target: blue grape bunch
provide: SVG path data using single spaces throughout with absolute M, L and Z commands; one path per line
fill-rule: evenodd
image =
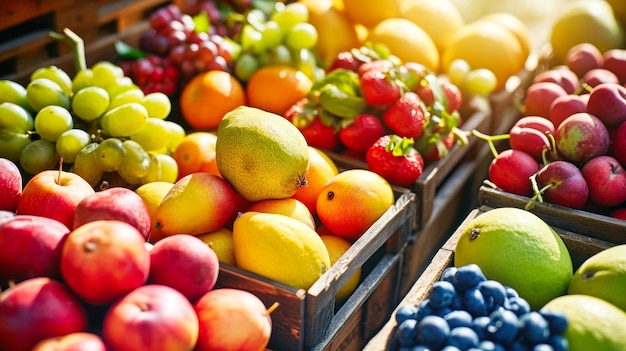
M 532 311 L 527 301 L 518 294 L 516 290 L 497 281 L 487 279 L 478 265 L 469 264 L 461 267 L 449 267 L 444 271 L 440 280 L 434 283 L 427 297 L 417 305 L 401 305 L 395 315 L 397 323 L 396 336 L 400 351 L 533 351 L 563 351 L 568 349 L 567 339 L 563 335 L 568 326 L 565 314 L 543 310 Z

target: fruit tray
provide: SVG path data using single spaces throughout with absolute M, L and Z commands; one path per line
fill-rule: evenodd
M 406 304 L 417 304 L 426 298 L 434 282 L 438 281 L 445 269 L 453 265 L 456 244 L 464 228 L 476 217 L 482 213 L 489 211 L 493 207 L 482 206 L 471 211 L 451 236 L 437 252 L 423 273 L 400 303 L 398 308 Z M 593 238 L 578 233 L 586 233 L 583 228 L 575 232 L 564 229 L 559 225 L 567 224 L 567 218 L 562 217 L 560 221 L 556 221 L 551 225 L 555 231 L 563 240 L 569 251 L 573 261 L 574 270 L 586 259 L 603 250 L 616 245 L 616 244 Z M 379 333 L 368 342 L 363 350 L 368 351 L 379 350 L 399 350 L 394 335 L 396 326 L 395 311 L 391 318 L 382 328 Z
M 360 350 L 365 342 L 385 323 L 401 297 L 399 291 L 402 251 L 411 232 L 411 225 L 415 211 L 415 195 L 409 192 L 395 192 L 396 201 L 351 247 L 342 257 L 307 290 L 294 288 L 226 264 L 221 265 L 217 287 L 232 287 L 255 293 L 268 307 L 278 301 L 279 307 L 272 313 L 273 331 L 268 347 L 273 350 L 344 350 L 349 349 Z M 354 293 L 340 306 L 336 305 L 334 295 L 360 266 L 362 269 L 362 279 Z
M 557 225 L 563 229 L 575 231 L 583 233 L 587 236 L 598 239 L 617 244 L 622 244 L 626 243 L 626 221 L 619 219 L 582 210 L 575 209 L 548 203 L 543 203 L 535 202 L 534 206 L 529 210 L 551 225 Z M 509 193 L 492 187 L 493 186 L 484 185 L 479 188 L 478 198 L 479 204 L 491 207 L 514 207 L 523 208 L 530 200 L 530 198 Z
M 439 188 L 445 181 L 458 164 L 466 157 L 476 144 L 483 142 L 470 135 L 468 144 L 464 146 L 456 144 L 452 146 L 447 155 L 440 160 L 427 165 L 424 169 L 422 174 L 412 185 L 409 190 L 416 195 L 416 214 L 413 225 L 413 230 L 418 230 L 424 226 L 430 218 L 433 212 L 436 194 Z M 476 129 L 482 131 L 486 130 L 490 122 L 491 113 L 487 110 L 479 109 L 466 119 L 459 128 L 467 132 Z M 367 169 L 367 164 L 363 161 L 333 152 L 326 153 L 334 160 L 338 167 L 345 169 Z M 402 187 L 395 186 L 396 189 L 402 189 Z

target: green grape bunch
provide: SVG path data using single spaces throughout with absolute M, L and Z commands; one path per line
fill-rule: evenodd
M 72 77 L 56 66 L 45 66 L 37 68 L 31 75 L 27 86 L 7 79 L 0 80 L 0 156 L 12 160 L 27 174 L 34 175 L 44 170 L 56 168 L 61 161 L 63 168 L 78 174 L 88 181 L 93 187 L 98 187 L 106 176 L 114 173 L 131 187 L 154 181 L 176 182 L 178 175 L 177 165 L 171 155 L 185 136 L 185 131 L 178 123 L 168 120 L 172 107 L 168 96 L 160 92 L 145 93 L 113 62 L 101 61 L 88 68 L 84 63 L 84 50 L 81 39 L 67 29 L 64 38 L 72 42 L 77 64 L 77 73 Z

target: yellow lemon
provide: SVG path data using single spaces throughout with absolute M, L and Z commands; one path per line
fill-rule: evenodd
M 213 231 L 197 235 L 198 238 L 211 247 L 216 254 L 220 263 L 221 262 L 235 266 L 236 262 L 234 247 L 233 236 L 232 231 L 224 227 Z
M 338 236 L 330 234 L 320 235 L 329 253 L 331 265 L 334 265 L 345 253 L 351 246 L 351 243 L 347 240 Z M 338 304 L 345 302 L 359 285 L 361 273 L 361 268 L 359 267 L 354 273 L 338 291 L 335 296 Z
M 532 45 L 530 31 L 528 27 L 519 17 L 507 12 L 493 12 L 479 18 L 478 21 L 490 21 L 500 25 L 511 32 L 519 41 L 522 51 L 524 59 L 525 59 L 529 56 L 532 49 Z
M 281 199 L 266 199 L 255 202 L 248 207 L 247 211 L 251 211 L 280 214 L 288 216 L 298 220 L 309 226 L 315 230 L 316 226 L 313 216 L 306 205 L 300 201 L 294 198 L 285 198 Z
M 398 17 L 384 20 L 371 29 L 368 33 L 366 40 L 375 44 L 384 44 L 390 51 L 394 55 L 404 62 L 414 62 L 419 63 L 434 71 L 438 71 L 439 67 L 439 54 L 436 45 L 427 33 L 421 28 L 410 20 Z
M 174 183 L 159 181 L 144 184 L 138 187 L 135 191 L 143 200 L 148 210 L 151 220 L 151 230 L 149 238 L 149 241 L 153 243 L 161 239 L 158 233 L 154 229 L 156 221 L 156 211 L 165 196 L 172 187 Z
M 367 27 L 372 27 L 386 19 L 397 17 L 400 12 L 402 0 L 387 0 L 383 1 L 377 0 L 343 0 L 343 4 L 346 15 L 353 23 L 357 23 Z

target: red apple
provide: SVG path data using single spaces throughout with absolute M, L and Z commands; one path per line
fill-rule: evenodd
M 605 51 L 603 55 L 604 62 L 602 67 L 614 73 L 618 78 L 621 84 L 626 84 L 626 49 L 616 49 L 618 48 Z
M 83 225 L 73 230 L 68 236 L 62 248 L 61 263 L 61 274 L 68 286 L 83 300 L 91 304 L 97 305 L 109 303 L 145 283 L 148 277 L 150 266 L 150 255 L 146 247 L 143 235 L 134 227 L 128 223 L 116 220 L 97 220 Z
M 612 155 L 620 162 L 623 167 L 626 167 L 626 122 L 622 122 L 618 128 L 614 130 L 613 135 L 612 151 Z
M 594 157 L 606 154 L 608 150 L 610 141 L 609 133 L 607 129 L 600 119 L 588 113 L 577 113 L 565 119 L 558 127 L 555 135 L 555 139 L 558 152 L 564 159 L 577 164 L 582 164 Z
M 99 336 L 95 334 L 87 332 L 75 332 L 66 335 L 55 337 L 45 339 L 37 343 L 31 351 L 107 351 L 105 344 Z
M 175 289 L 163 285 L 149 284 L 138 287 L 115 302 L 109 309 L 104 318 L 102 336 L 110 351 L 140 350 L 163 351 L 192 351 L 198 339 L 199 326 L 198 317 L 190 301 Z
M 6 282 L 10 280 L 19 281 L 34 277 L 43 276 L 54 278 L 60 278 L 60 261 L 62 245 L 70 230 L 59 221 L 45 217 L 26 215 L 17 215 L 0 225 L 0 282 Z
M 616 127 L 626 120 L 626 87 L 623 86 L 617 83 L 605 83 L 597 86 L 591 91 L 587 107 L 587 112 L 597 117 L 609 128 Z
M 0 346 L 2 350 L 19 351 L 30 351 L 39 341 L 52 337 L 60 336 L 76 332 L 86 331 L 87 325 L 87 317 L 81 304 L 65 285 L 58 281 L 45 277 L 38 277 L 25 280 L 2 292 L 0 296 Z
M 3 210 L 15 212 L 16 211 L 19 199 L 22 192 L 22 177 L 19 169 L 13 161 L 5 158 L 0 158 L 0 210 Z
M 549 186 L 543 193 L 543 198 L 546 202 L 576 209 L 582 208 L 587 202 L 589 195 L 589 190 L 588 185 L 579 168 L 567 161 L 558 160 L 548 163 L 537 172 L 536 179 L 539 190 Z
M 134 226 L 147 239 L 150 233 L 151 225 L 151 218 L 145 203 L 139 195 L 134 191 L 128 188 L 122 187 L 112 187 L 95 193 L 84 198 L 77 205 L 74 216 L 73 225 L 75 229 L 81 225 L 92 221 L 106 219 L 113 219 L 126 222 Z
M 603 65 L 603 54 L 596 46 L 590 43 L 580 43 L 570 48 L 566 56 L 566 65 L 579 77 L 583 77 L 586 73 L 592 69 L 602 67 Z
M 573 94 L 580 89 L 580 84 L 579 77 L 575 73 L 565 66 L 559 66 L 540 73 L 536 75 L 533 81 L 534 83 L 539 82 L 552 82 L 557 84 L 563 88 L 568 94 Z
M 533 157 L 522 151 L 512 149 L 508 149 L 499 153 L 492 161 L 489 168 L 489 178 L 496 186 L 504 191 L 522 196 L 530 196 L 532 193 L 532 185 L 529 178 L 539 170 L 539 165 Z
M 609 215 L 611 217 L 623 220 L 626 220 L 626 208 L 622 207 L 624 208 L 619 208 L 612 211 Z
M 554 100 L 550 108 L 549 118 L 555 127 L 558 127 L 563 120 L 576 113 L 587 112 L 587 104 L 590 94 L 577 95 L 569 94 L 564 96 L 559 97 Z
M 222 288 L 212 290 L 201 297 L 193 304 L 199 319 L 199 334 L 198 341 L 195 351 L 224 350 L 264 350 L 269 342 L 272 329 L 272 324 L 270 313 L 260 299 L 253 294 L 242 290 L 231 288 Z
M 10 219 L 16 216 L 15 212 L 4 210 L 0 210 L 0 224 L 1 224 Z
M 617 76 L 612 72 L 606 69 L 602 68 L 596 68 L 589 71 L 583 76 L 582 81 L 588 85 L 589 87 L 593 88 L 603 83 L 608 83 L 619 84 L 619 80 Z
M 547 118 L 549 117 L 550 107 L 553 101 L 557 98 L 568 94 L 561 86 L 553 82 L 537 82 L 532 84 L 527 88 L 524 100 L 524 115 L 529 116 L 539 116 Z
M 581 171 L 586 180 L 589 187 L 589 198 L 595 203 L 602 206 L 616 206 L 626 201 L 626 172 L 620 163 L 614 158 L 610 156 L 599 156 L 591 159 L 584 164 Z
M 191 301 L 195 301 L 200 296 L 213 289 L 218 277 L 219 269 L 219 261 L 214 251 L 200 239 L 188 234 L 176 234 L 162 239 L 155 243 L 150 253 L 151 262 L 148 283 L 165 285 L 173 288 L 180 292 Z
M 534 158 L 538 162 L 542 159 L 543 151 L 546 150 L 551 150 L 551 144 L 546 134 L 536 129 L 528 127 L 522 127 L 513 125 L 509 133 L 509 142 L 511 149 L 522 151 Z
M 74 213 L 77 205 L 83 198 L 96 192 L 87 181 L 75 173 L 53 170 L 45 170 L 33 176 L 25 185 L 17 207 L 16 214 L 25 214 L 41 216 L 55 219 L 66 225 L 69 229 L 73 229 Z

